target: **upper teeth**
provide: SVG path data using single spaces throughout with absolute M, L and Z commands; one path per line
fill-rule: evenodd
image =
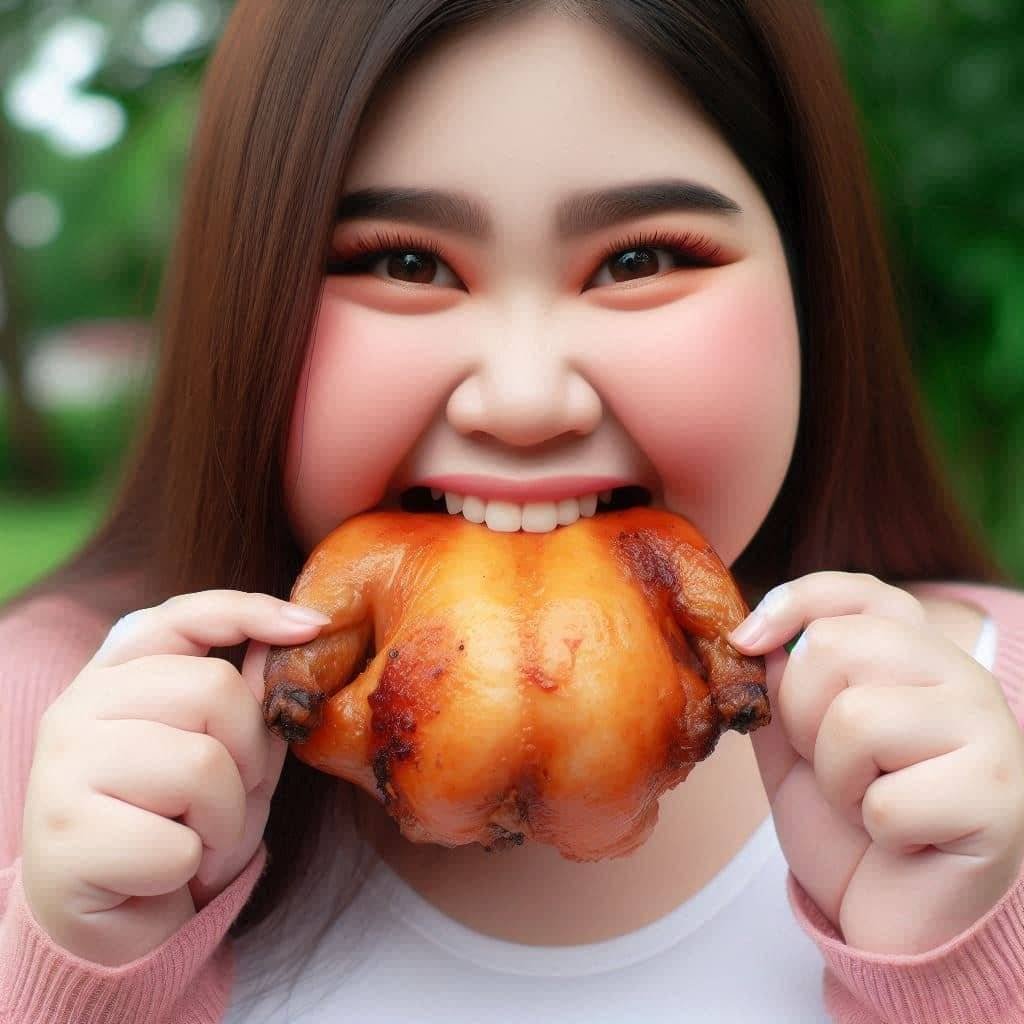
M 500 532 L 515 532 L 520 530 L 537 533 L 550 532 L 560 525 L 571 525 L 581 516 L 589 517 L 595 514 L 599 498 L 605 504 L 611 500 L 612 490 L 564 499 L 556 502 L 539 502 L 523 504 L 495 499 L 488 499 L 431 488 L 431 495 L 436 500 L 443 494 L 448 512 L 452 514 L 460 514 L 472 523 L 484 523 L 489 529 Z

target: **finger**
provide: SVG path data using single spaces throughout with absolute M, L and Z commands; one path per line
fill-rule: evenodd
M 964 650 L 924 629 L 893 620 L 864 615 L 854 615 L 813 621 L 788 659 L 774 704 L 791 745 L 806 760 L 813 763 L 815 742 L 825 714 L 839 693 L 847 687 L 900 685 L 930 687 L 940 684 L 962 687 L 951 679 L 966 675 L 969 687 L 980 695 L 986 693 L 989 685 L 978 674 L 985 672 Z
M 875 842 L 892 853 L 912 853 L 930 844 L 947 853 L 985 857 L 996 851 L 1008 840 L 1005 823 L 1017 820 L 1018 809 L 1011 805 L 1012 790 L 1004 785 L 993 785 L 992 759 L 981 744 L 971 744 L 960 749 L 880 777 L 867 788 L 861 806 L 863 826 Z
M 814 745 L 813 766 L 818 785 L 826 799 L 852 823 L 862 824 L 860 805 L 869 786 L 884 773 L 895 772 L 922 761 L 941 756 L 961 748 L 984 731 L 985 719 L 944 687 L 870 686 L 843 689 L 832 702 L 824 716 Z
M 268 729 L 263 716 L 262 705 L 265 687 L 264 680 L 264 672 L 270 648 L 267 644 L 253 641 L 248 646 L 243 663 L 241 675 L 243 680 L 255 699 L 259 725 L 262 729 L 269 743 L 265 768 L 259 784 L 268 802 L 277 784 L 288 749 L 288 743 Z
M 237 670 L 227 660 L 211 658 L 189 658 L 179 655 L 153 655 L 105 670 L 107 686 L 85 685 L 69 698 L 77 714 L 86 713 L 101 721 L 147 720 L 192 733 L 205 733 L 222 743 L 238 767 L 246 792 L 265 780 L 274 737 L 264 725 L 261 706 Z M 139 685 L 140 674 L 145 685 Z
M 777 791 L 791 770 L 801 759 L 789 743 L 781 719 L 774 713 L 771 722 L 750 734 L 761 777 L 770 803 L 774 804 Z M 783 648 L 765 654 L 766 682 L 770 706 L 774 708 L 782 676 L 789 658 Z
M 277 778 L 272 781 L 260 786 L 246 795 L 245 816 L 245 829 L 239 842 L 223 858 L 215 857 L 206 860 L 188 884 L 198 910 L 236 878 L 251 858 L 262 840 L 269 815 L 270 804 Z M 287 744 L 281 742 L 287 754 Z
M 74 876 L 101 892 L 79 894 L 75 910 L 84 913 L 110 909 L 115 903 L 103 898 L 108 892 L 124 897 L 152 897 L 172 892 L 183 887 L 198 869 L 204 851 L 200 837 L 187 826 L 118 799 L 93 793 L 82 805 L 81 814 L 89 817 L 90 827 L 75 833 L 74 850 L 68 849 L 67 855 L 74 858 Z
M 772 813 L 777 835 L 788 865 L 815 902 L 832 922 L 838 922 L 846 886 L 872 841 L 861 824 L 851 824 L 822 795 L 810 764 L 799 757 L 773 799 Z M 813 837 L 827 837 L 827 863 L 823 863 L 823 842 Z
M 224 747 L 216 740 L 202 734 L 186 732 L 155 722 L 97 722 L 96 741 L 88 753 L 88 786 L 98 794 L 114 798 L 167 819 L 179 819 L 202 840 L 204 862 L 222 861 L 243 837 L 246 796 L 237 767 Z
M 321 612 L 321 623 L 297 621 L 288 617 L 298 607 L 267 594 L 228 590 L 209 590 L 174 597 L 160 605 L 131 613 L 114 625 L 103 644 L 90 661 L 89 666 L 110 667 L 149 654 L 206 655 L 212 647 L 228 647 L 252 638 L 275 646 L 307 642 L 331 620 Z
M 288 744 L 265 728 L 261 711 L 260 723 L 267 735 L 270 747 L 264 776 L 257 786 L 246 794 L 245 831 L 241 840 L 225 859 L 216 859 L 204 865 L 200 873 L 190 881 L 189 886 L 196 908 L 200 909 L 235 879 L 248 862 L 262 839 L 269 814 L 270 804 L 279 779 L 288 750 Z M 263 673 L 270 646 L 253 641 L 248 646 L 243 663 L 241 675 L 250 691 L 258 698 L 263 692 Z
M 864 614 L 890 619 L 914 625 L 923 625 L 926 621 L 926 614 L 922 605 L 914 596 L 869 574 L 825 571 L 809 574 L 776 587 L 769 591 L 747 618 L 729 637 L 730 642 L 745 654 L 761 654 L 785 644 L 815 619 Z
M 241 670 L 241 677 L 258 703 L 262 704 L 265 687 L 263 677 L 265 666 L 271 645 L 257 641 L 251 641 L 247 646 Z

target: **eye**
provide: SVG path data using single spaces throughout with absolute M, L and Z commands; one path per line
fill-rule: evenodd
M 722 249 L 706 237 L 689 233 L 656 232 L 652 234 L 642 234 L 623 241 L 616 241 L 604 251 L 598 272 L 591 278 L 589 284 L 619 284 L 656 276 L 664 269 L 695 269 L 719 265 Z
M 371 237 L 356 238 L 326 264 L 326 274 L 347 275 L 369 274 L 382 279 L 408 284 L 466 289 L 444 259 L 438 247 L 428 239 L 377 232 Z M 588 286 L 626 283 L 660 275 L 663 270 L 682 269 L 697 269 L 720 265 L 721 247 L 706 237 L 690 233 L 656 232 L 618 240 L 604 250 L 600 257 L 599 270 L 588 280 Z
M 360 238 L 353 241 L 339 257 L 328 261 L 325 272 L 329 274 L 350 275 L 365 274 L 400 283 L 465 288 L 443 258 L 438 248 L 429 240 L 390 235 L 378 231 L 373 238 Z

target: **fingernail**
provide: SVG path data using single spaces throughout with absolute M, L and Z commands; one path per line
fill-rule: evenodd
M 787 598 L 789 592 L 785 584 L 780 584 L 767 591 L 754 610 L 754 612 L 769 617 L 777 613 L 784 604 Z
M 745 646 L 750 646 L 756 643 L 766 633 L 768 625 L 767 618 L 759 611 L 754 610 L 743 622 L 739 627 L 730 634 L 729 639 Z
M 283 617 L 292 621 L 306 625 L 313 625 L 324 626 L 332 622 L 330 617 L 314 609 L 303 606 L 288 603 L 282 606 L 281 613 Z

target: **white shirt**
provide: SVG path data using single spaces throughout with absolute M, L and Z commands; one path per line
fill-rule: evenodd
M 354 903 L 331 929 L 290 994 L 280 987 L 254 1004 L 242 1003 L 241 978 L 226 1020 L 231 1024 L 259 1024 L 264 1021 L 321 1024 L 340 1022 L 477 1024 L 521 1021 L 566 1024 L 689 1024 L 831 1024 L 822 1000 L 822 960 L 818 949 L 797 925 L 785 895 L 786 865 L 770 815 L 741 849 L 701 890 L 654 923 L 608 941 L 572 946 L 530 946 L 485 936 L 450 918 L 424 899 L 379 857 Z M 991 672 L 995 659 L 996 627 L 986 618 L 973 656 Z M 237 949 L 240 971 L 244 971 L 244 939 Z

